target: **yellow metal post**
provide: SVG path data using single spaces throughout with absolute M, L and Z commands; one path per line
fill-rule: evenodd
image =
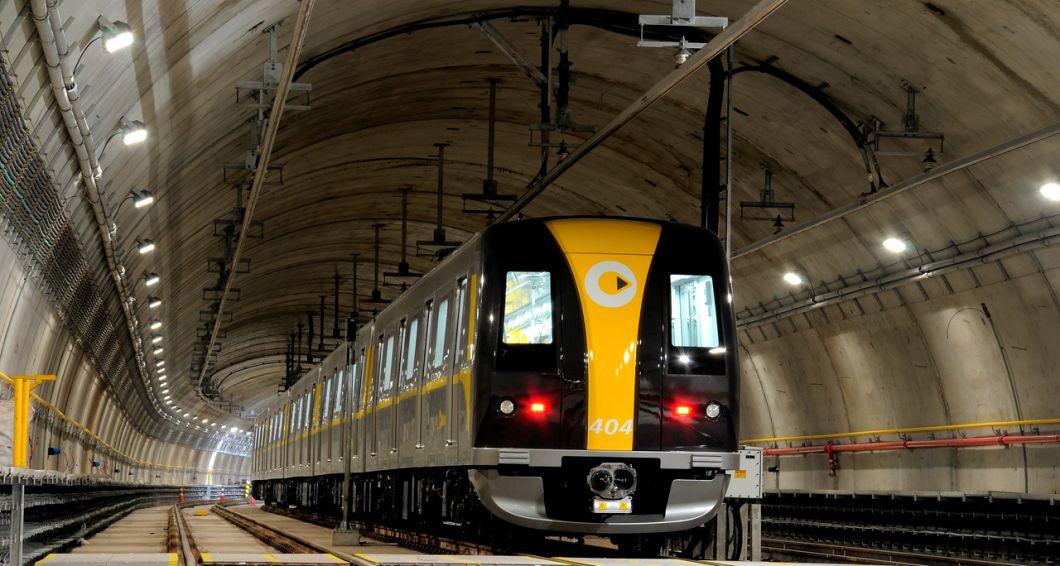
M 46 381 L 52 381 L 56 380 L 56 375 L 13 375 L 15 395 L 14 447 L 12 465 L 17 468 L 27 466 L 28 429 L 30 398 L 30 394 L 32 390 Z

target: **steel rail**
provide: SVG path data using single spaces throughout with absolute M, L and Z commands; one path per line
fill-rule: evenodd
M 222 505 L 215 505 L 210 509 L 213 513 L 258 539 L 264 543 L 285 553 L 300 554 L 334 554 L 333 550 L 323 547 L 305 539 L 296 536 L 231 510 Z
M 682 65 L 668 74 L 588 139 L 577 146 L 569 155 L 530 186 L 527 191 L 497 218 L 496 223 L 510 220 L 575 164 L 614 133 L 672 90 L 720 54 L 786 3 L 787 0 L 761 0 L 738 20 L 720 33 L 694 54 Z
M 811 220 L 782 231 L 775 235 L 765 238 L 736 250 L 730 258 L 735 259 L 763 249 L 793 236 L 841 218 L 916 187 L 948 175 L 1056 135 L 1060 133 L 1060 120 L 1037 130 L 987 148 L 967 156 L 941 165 L 921 174 L 914 176 L 889 187 L 861 197 L 852 203 L 823 214 Z
M 292 79 L 307 34 L 309 21 L 315 0 L 301 0 L 291 40 L 285 60 L 282 75 L 278 83 L 274 99 L 259 151 L 258 163 L 249 193 L 245 212 L 230 266 L 206 350 L 207 354 L 212 352 L 222 325 L 223 313 L 227 303 L 227 298 L 236 279 L 238 265 L 246 245 L 246 231 L 251 224 L 268 168 Z M 208 403 L 213 403 L 203 392 L 202 384 L 211 367 L 208 354 L 202 365 L 196 387 L 200 397 Z

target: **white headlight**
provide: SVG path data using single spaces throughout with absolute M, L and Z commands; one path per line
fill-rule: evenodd
M 515 408 L 514 402 L 509 399 L 505 399 L 500 402 L 498 407 L 500 412 L 505 415 L 510 415 L 514 412 Z
M 705 413 L 708 418 L 715 419 L 719 417 L 721 413 L 721 407 L 718 403 L 714 402 L 710 402 L 706 407 Z

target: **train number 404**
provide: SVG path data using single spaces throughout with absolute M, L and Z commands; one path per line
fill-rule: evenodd
M 610 419 L 606 421 L 602 418 L 597 418 L 587 429 L 595 434 L 614 435 L 620 433 L 627 435 L 631 435 L 633 431 L 633 419 L 629 419 L 620 424 L 619 419 Z

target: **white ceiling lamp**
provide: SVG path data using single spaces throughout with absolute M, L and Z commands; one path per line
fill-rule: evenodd
M 119 127 L 119 132 L 122 136 L 123 143 L 126 145 L 134 145 L 145 141 L 147 137 L 147 132 L 145 124 L 142 121 L 134 120 L 132 121 L 124 121 Z
M 156 247 L 154 243 L 151 239 L 142 239 L 144 240 L 136 239 L 136 245 L 137 251 L 142 255 L 147 254 L 155 250 Z
M 160 343 L 163 339 L 161 335 L 156 334 L 151 336 L 151 342 L 152 344 L 156 344 Z
M 149 326 L 149 330 L 158 330 L 162 327 L 162 323 L 159 319 L 154 319 L 150 322 Z
M 153 203 L 154 199 L 153 195 L 148 190 L 136 191 L 135 189 L 131 191 L 135 208 L 143 208 Z
M 161 355 L 163 352 L 163 348 L 161 347 L 157 347 L 159 348 L 154 349 L 152 353 L 156 356 Z
M 116 21 L 112 22 L 103 16 L 100 16 L 97 20 L 97 24 L 101 31 L 104 49 L 110 54 L 128 47 L 134 42 L 135 37 L 128 23 L 121 21 Z
M 883 247 L 888 251 L 894 253 L 900 253 L 905 251 L 910 247 L 906 240 L 894 237 L 886 238 L 882 243 Z
M 165 364 L 164 360 L 159 360 L 157 361 L 156 362 L 156 367 L 162 368 L 161 367 Z
M 1040 188 L 1040 193 L 1049 200 L 1054 201 L 1060 201 L 1060 183 L 1052 182 L 1043 184 Z
M 790 285 L 797 286 L 803 284 L 804 280 L 802 276 L 795 272 L 788 272 L 783 275 L 784 281 Z
M 152 296 L 148 298 L 148 306 L 153 309 L 158 308 L 162 303 L 161 299 L 157 297 Z
M 154 286 L 160 282 L 160 276 L 155 272 L 145 272 L 143 275 L 144 282 L 146 286 Z

